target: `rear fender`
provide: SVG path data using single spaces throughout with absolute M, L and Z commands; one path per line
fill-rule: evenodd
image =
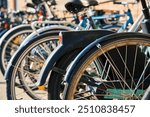
M 45 84 L 46 81 L 50 73 L 57 61 L 61 59 L 62 56 L 75 50 L 76 49 L 82 48 L 82 49 L 90 43 L 96 40 L 96 39 L 106 35 L 114 33 L 114 32 L 106 30 L 94 30 L 90 31 L 76 31 L 66 32 L 62 32 L 63 37 L 63 41 L 61 46 L 59 47 L 54 51 L 53 51 L 46 61 L 43 68 L 42 69 L 41 74 L 40 72 L 40 77 L 37 83 L 37 85 L 41 85 Z

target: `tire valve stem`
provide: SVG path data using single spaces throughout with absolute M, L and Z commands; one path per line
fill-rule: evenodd
M 95 46 L 97 46 L 97 48 L 101 48 L 101 45 L 99 43 Z

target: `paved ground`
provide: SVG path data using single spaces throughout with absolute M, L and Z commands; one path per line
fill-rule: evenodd
M 0 70 L 0 100 L 7 100 L 6 95 L 6 84 L 3 76 Z M 15 89 L 18 95 L 17 96 L 18 99 L 31 100 L 33 99 L 26 94 L 28 93 L 25 93 L 23 89 L 17 88 Z M 35 92 L 34 90 L 34 95 L 35 93 L 37 97 L 41 99 L 47 99 L 47 91 L 43 90 L 36 90 Z
M 5 81 L 1 72 L 0 73 L 0 100 L 6 100 L 6 86 Z

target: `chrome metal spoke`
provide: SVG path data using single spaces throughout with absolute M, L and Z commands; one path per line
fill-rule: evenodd
M 132 95 L 134 95 L 134 94 L 138 88 L 144 74 L 150 62 L 150 59 L 148 59 L 146 66 L 144 68 L 143 72 L 142 72 L 140 77 L 138 81 L 136 86 Z

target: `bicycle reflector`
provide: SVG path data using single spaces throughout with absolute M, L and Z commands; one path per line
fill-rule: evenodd
M 62 43 L 62 38 L 63 40 L 62 36 L 62 32 L 60 32 L 58 38 L 59 43 Z

